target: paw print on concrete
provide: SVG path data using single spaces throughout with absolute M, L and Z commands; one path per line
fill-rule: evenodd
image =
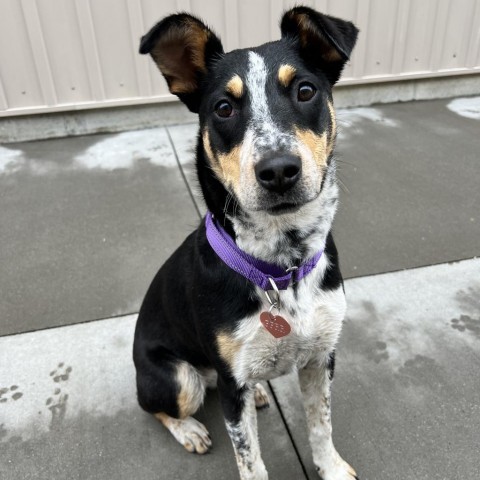
M 379 363 L 383 360 L 388 360 L 389 358 L 389 354 L 387 350 L 387 345 L 385 342 L 381 341 L 376 341 L 375 344 L 374 348 L 368 351 L 367 357 L 370 361 L 371 360 L 375 361 L 375 363 Z
M 67 407 L 68 394 L 62 393 L 60 388 L 56 388 L 53 395 L 46 400 L 46 405 L 50 411 L 52 415 L 50 427 L 52 429 L 59 425 L 63 420 L 65 416 Z
M 13 385 L 9 387 L 0 387 L 0 404 L 5 403 L 10 400 L 16 401 L 20 399 L 23 395 L 23 393 L 18 390 L 20 388 L 16 385 Z
M 63 392 L 59 386 L 55 386 L 53 393 L 46 401 L 45 404 L 50 411 L 52 416 L 50 426 L 51 430 L 59 427 L 65 417 L 67 408 L 67 403 L 69 396 L 68 394 Z M 72 370 L 72 366 L 67 366 L 62 362 L 58 364 L 56 369 L 50 372 L 50 376 L 55 384 L 60 384 L 65 383 L 69 380 Z
M 442 371 L 441 369 L 434 359 L 418 354 L 415 357 L 405 361 L 404 365 L 399 369 L 398 374 L 403 382 L 404 383 L 410 386 L 423 387 L 426 383 L 426 379 L 433 378 L 442 378 Z M 429 386 L 433 388 L 433 384 Z
M 50 373 L 50 377 L 53 377 L 53 381 L 57 383 L 67 381 L 69 378 L 69 376 L 72 371 L 72 367 L 70 366 L 65 367 L 64 363 L 63 362 L 58 364 L 57 368 L 51 372 Z
M 469 331 L 479 338 L 480 338 L 480 319 L 474 319 L 467 315 L 462 315 L 458 318 L 451 319 L 451 327 L 461 332 Z

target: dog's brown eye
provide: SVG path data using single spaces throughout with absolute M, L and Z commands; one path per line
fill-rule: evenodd
M 311 84 L 306 82 L 304 82 L 299 85 L 297 97 L 298 101 L 303 102 L 310 100 L 314 96 L 316 92 L 316 88 Z
M 215 109 L 216 114 L 220 117 L 225 118 L 232 116 L 234 111 L 232 106 L 229 102 L 225 101 L 221 101 L 216 104 Z

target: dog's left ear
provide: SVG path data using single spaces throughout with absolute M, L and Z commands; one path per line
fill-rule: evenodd
M 166 17 L 158 23 L 141 39 L 140 54 L 150 54 L 167 82 L 170 92 L 178 96 L 192 112 L 198 113 L 201 95 L 200 91 L 202 82 L 212 62 L 224 53 L 220 39 L 200 19 L 185 13 L 181 13 Z
M 285 13 L 281 21 L 282 38 L 290 37 L 296 40 L 299 44 L 301 56 L 323 70 L 332 86 L 337 82 L 345 63 L 349 58 L 357 39 L 358 30 L 353 23 L 319 13 L 307 7 L 295 7 Z

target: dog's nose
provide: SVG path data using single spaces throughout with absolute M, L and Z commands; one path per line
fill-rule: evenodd
M 258 182 L 261 186 L 270 191 L 282 194 L 294 186 L 301 176 L 301 159 L 292 155 L 286 155 L 263 159 L 255 165 L 255 174 Z

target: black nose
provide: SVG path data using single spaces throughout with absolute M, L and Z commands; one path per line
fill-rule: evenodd
M 258 183 L 267 190 L 282 194 L 294 186 L 301 176 L 301 161 L 298 157 L 290 155 L 285 155 L 261 160 L 255 167 L 255 172 Z

